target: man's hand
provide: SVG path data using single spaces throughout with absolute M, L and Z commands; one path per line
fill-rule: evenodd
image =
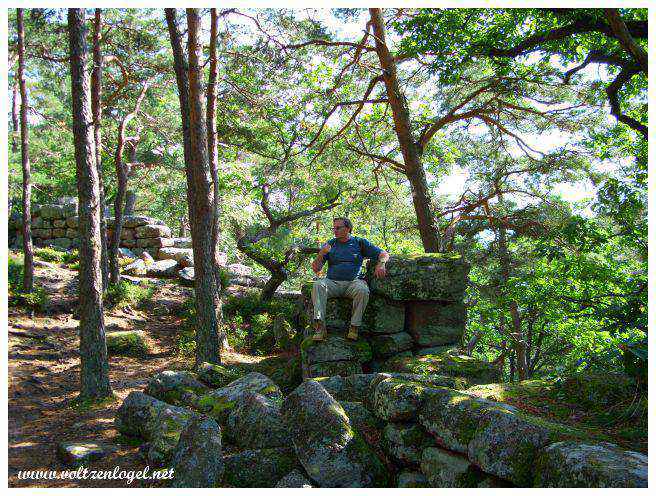
M 374 276 L 379 279 L 384 277 L 387 275 L 387 271 L 384 263 L 378 263 L 375 268 L 374 271 Z
M 327 254 L 331 249 L 331 245 L 329 243 L 325 243 L 321 248 L 319 252 L 322 256 Z

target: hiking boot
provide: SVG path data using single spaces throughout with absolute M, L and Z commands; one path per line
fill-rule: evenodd
M 315 322 L 315 331 L 312 337 L 313 341 L 322 341 L 326 339 L 327 335 L 327 331 L 325 323 L 322 321 L 318 320 L 316 321 Z
M 351 325 L 349 329 L 348 333 L 345 337 L 350 340 L 354 340 L 354 341 L 358 339 L 358 330 L 359 330 L 358 326 Z

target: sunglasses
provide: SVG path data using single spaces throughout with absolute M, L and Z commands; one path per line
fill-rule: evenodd
M 332 230 L 338 230 L 346 227 L 348 226 L 343 225 L 345 226 L 334 226 L 333 225 Z

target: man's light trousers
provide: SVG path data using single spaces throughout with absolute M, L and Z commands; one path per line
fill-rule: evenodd
M 365 281 L 361 279 L 356 279 L 352 281 L 340 281 L 324 278 L 316 280 L 313 284 L 312 293 L 312 298 L 314 310 L 314 319 L 325 321 L 326 313 L 326 306 L 328 298 L 345 296 L 353 299 L 353 307 L 351 321 L 351 325 L 360 327 L 362 323 L 362 316 L 368 302 L 369 296 L 369 289 Z

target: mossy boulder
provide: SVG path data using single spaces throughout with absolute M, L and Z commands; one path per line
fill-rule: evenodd
M 208 392 L 208 387 L 202 383 L 198 381 L 193 373 L 186 371 L 179 371 L 167 370 L 158 373 L 150 379 L 144 392 L 149 395 L 170 404 L 180 406 L 196 407 L 199 397 Z
M 451 389 L 435 387 L 425 395 L 425 399 L 418 413 L 419 423 L 431 434 L 437 439 L 440 445 L 456 452 L 467 454 L 468 444 L 473 438 L 483 413 L 489 408 L 505 408 L 512 409 L 511 406 L 499 404 Z
M 288 447 L 262 449 L 246 450 L 228 455 L 223 457 L 224 469 L 223 482 L 225 487 L 248 488 L 274 488 L 281 478 L 299 466 L 298 461 L 293 449 Z
M 220 388 L 219 388 L 199 398 L 198 403 L 198 409 L 216 419 L 219 424 L 224 425 L 231 411 L 237 406 L 239 402 L 247 392 L 257 393 L 267 397 L 272 400 L 279 401 L 282 399 L 282 394 L 279 388 L 273 381 L 263 374 L 256 372 L 252 372 Z
M 391 334 L 400 332 L 404 330 L 405 322 L 405 306 L 401 303 L 392 301 L 380 296 L 371 295 L 363 317 L 363 326 L 368 333 L 375 334 Z
M 174 406 L 140 392 L 131 392 L 118 410 L 115 420 L 115 424 L 118 431 L 128 436 L 141 437 L 148 442 L 147 457 L 150 462 L 157 466 L 164 465 L 169 462 L 173 451 L 178 443 L 181 432 L 192 419 L 202 417 L 188 409 Z
M 549 395 L 554 399 L 579 405 L 583 408 L 591 410 L 604 410 L 626 401 L 632 401 L 636 394 L 637 386 L 635 379 L 625 374 L 617 373 L 579 372 L 570 376 L 554 381 Z
M 586 434 L 570 427 L 541 419 L 518 411 L 513 412 L 500 408 L 488 408 L 483 411 L 479 419 L 477 428 L 468 446 L 468 458 L 486 472 L 510 481 L 520 487 L 531 486 L 535 474 L 535 460 L 543 448 L 552 443 L 564 440 L 586 438 Z
M 403 332 L 392 334 L 382 334 L 371 336 L 369 339 L 373 356 L 377 358 L 385 358 L 393 356 L 405 351 L 411 350 L 413 346 L 413 341 L 411 336 L 407 333 Z
M 397 477 L 397 488 L 426 488 L 430 487 L 426 478 L 423 474 L 419 472 L 406 470 L 399 473 Z
M 370 360 L 372 356 L 371 348 L 368 342 L 362 339 L 355 341 L 348 340 L 341 336 L 330 335 L 323 341 L 315 341 L 310 337 L 304 339 L 301 343 L 300 347 L 302 360 L 309 365 L 325 362 L 336 361 L 350 361 L 365 362 Z
M 572 441 L 555 443 L 544 448 L 537 459 L 536 463 L 534 483 L 538 487 L 611 488 L 646 488 L 648 481 L 648 457 L 640 453 L 623 450 L 618 446 L 611 443 L 584 443 Z
M 386 361 L 385 366 L 389 371 L 406 372 L 420 374 L 436 374 L 464 378 L 471 384 L 486 384 L 500 381 L 500 370 L 492 364 L 473 357 L 451 353 L 444 353 L 437 355 L 431 355 L 407 357 L 395 357 Z
M 289 431 L 283 421 L 280 411 L 281 400 L 250 392 L 245 392 L 236 406 L 228 416 L 224 432 L 227 438 L 237 446 L 257 449 L 264 448 L 291 446 L 291 440 Z
M 396 421 L 411 420 L 415 418 L 418 410 L 422 402 L 425 388 L 423 385 L 402 379 L 390 378 L 384 378 L 375 385 L 371 384 L 373 392 L 371 400 L 373 410 L 377 416 L 387 421 Z
M 194 418 L 185 426 L 180 435 L 178 443 L 173 452 L 170 466 L 174 472 L 174 478 L 171 483 L 171 487 L 186 488 L 216 487 L 221 481 L 224 469 L 222 449 L 221 429 L 213 419 L 207 418 Z
M 474 466 L 467 458 L 445 450 L 435 447 L 426 447 L 421 454 L 421 471 L 426 477 L 430 487 L 455 488 L 469 488 L 476 487 L 485 480 L 486 475 Z
M 247 373 L 239 368 L 215 364 L 207 362 L 203 362 L 198 368 L 197 373 L 199 380 L 213 388 L 221 388 L 245 375 Z
M 106 333 L 106 340 L 108 355 L 111 356 L 121 355 L 126 356 L 143 357 L 149 353 L 149 348 L 143 331 L 137 330 L 127 330 L 125 331 L 115 331 Z
M 332 376 L 346 376 L 363 373 L 361 362 L 355 361 L 331 361 L 308 365 L 304 363 L 302 364 L 303 374 L 303 378 L 308 378 Z
M 418 346 L 425 347 L 447 345 L 460 343 L 465 330 L 466 314 L 464 303 L 460 301 L 447 303 L 440 301 L 416 301 L 407 303 L 408 331 Z
M 368 264 L 367 275 L 371 292 L 398 301 L 429 300 L 462 301 L 468 281 L 468 274 L 471 266 L 458 254 L 449 253 L 445 254 L 419 254 L 415 256 L 391 256 L 386 266 L 388 273 L 386 277 L 380 279 L 373 277 L 374 264 Z
M 435 441 L 422 427 L 415 423 L 401 423 L 393 422 L 387 424 L 383 430 L 382 435 L 382 446 L 386 453 L 390 455 L 402 465 L 420 465 L 422 452 L 427 447 L 436 445 Z
M 368 410 L 362 402 L 343 401 L 339 401 L 339 403 L 347 414 L 350 423 L 363 438 L 371 445 L 370 440 L 378 441 L 381 435 L 381 431 L 385 424 Z
M 375 374 L 354 374 L 345 376 L 337 376 L 317 377 L 314 380 L 320 383 L 332 397 L 339 401 L 363 402 L 367 395 L 371 381 L 375 376 Z
M 436 355 L 440 355 L 446 353 L 456 353 L 458 346 L 456 345 L 445 345 L 443 346 L 436 346 L 424 348 L 420 348 L 414 351 L 414 355 L 417 356 Z
M 282 409 L 283 416 L 291 432 L 293 444 L 299 460 L 309 476 L 322 487 L 388 487 L 388 475 L 385 466 L 350 423 L 348 416 L 340 404 L 316 381 L 307 380 L 293 391 L 284 401 Z
M 311 483 L 300 470 L 296 469 L 288 474 L 284 477 L 276 484 L 275 488 L 311 488 L 313 487 Z

